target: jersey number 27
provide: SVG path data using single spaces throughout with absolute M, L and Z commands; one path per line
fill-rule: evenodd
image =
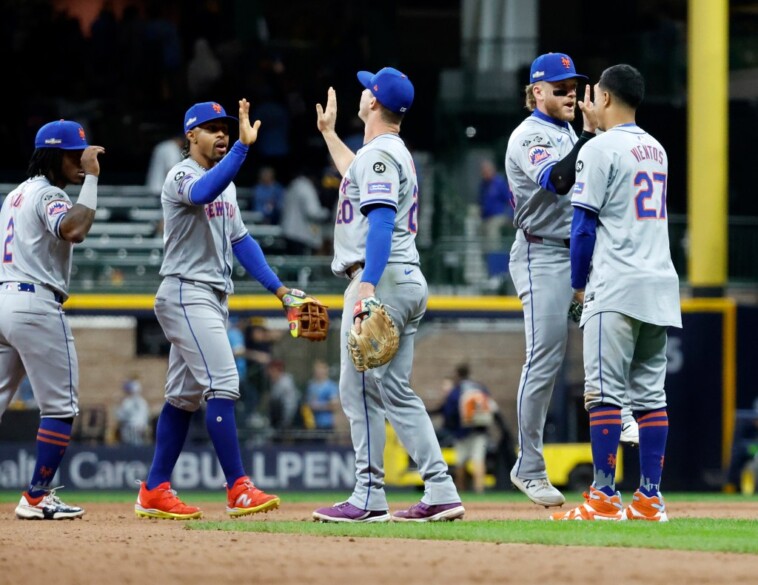
M 666 199 L 667 177 L 666 173 L 652 173 L 652 178 L 650 173 L 646 172 L 640 172 L 635 176 L 634 185 L 639 189 L 635 197 L 636 215 L 638 220 L 656 219 L 666 219 Z

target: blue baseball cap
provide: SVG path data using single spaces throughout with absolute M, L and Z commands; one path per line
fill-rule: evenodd
M 56 148 L 66 150 L 83 150 L 89 146 L 87 142 L 84 130 L 79 123 L 72 121 L 68 121 L 61 119 L 61 120 L 44 124 L 38 131 L 35 138 L 35 148 Z
M 577 73 L 573 61 L 568 55 L 561 53 L 548 53 L 539 56 L 532 62 L 530 73 L 530 84 L 540 81 L 546 81 L 551 82 L 574 78 L 580 78 L 588 80 L 587 76 Z
M 227 115 L 224 108 L 219 104 L 215 102 L 204 102 L 195 104 L 189 108 L 185 114 L 184 123 L 184 133 L 190 130 L 209 121 L 223 119 L 234 121 L 239 121 L 235 117 Z
M 391 67 L 385 67 L 375 74 L 367 71 L 358 71 L 357 76 L 358 80 L 365 88 L 369 89 L 379 102 L 386 108 L 395 113 L 404 113 L 411 107 L 414 97 L 414 86 L 405 74 Z

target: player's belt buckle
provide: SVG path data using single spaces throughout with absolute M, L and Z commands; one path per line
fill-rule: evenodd
M 346 269 L 345 274 L 346 272 L 347 278 L 351 280 L 358 274 L 358 272 L 364 268 L 364 263 L 360 262 L 357 262 Z

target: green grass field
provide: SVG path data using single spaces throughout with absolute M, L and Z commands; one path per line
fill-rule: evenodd
M 740 553 L 758 555 L 758 519 L 748 520 L 693 518 L 674 518 L 667 524 L 632 522 L 604 522 L 590 523 L 511 520 L 501 521 L 488 520 L 425 524 L 394 523 L 380 524 L 325 524 L 306 521 L 273 521 L 276 516 L 267 516 L 265 522 L 231 520 L 222 522 L 196 521 L 185 523 L 185 528 L 190 530 L 239 531 L 306 534 L 316 536 L 365 537 L 539 544 L 569 546 L 602 546 Z M 709 504 L 726 503 L 734 505 L 758 501 L 758 496 L 725 495 L 717 493 L 671 493 L 665 495 L 668 503 L 704 502 Z M 75 492 L 77 503 L 120 503 L 132 505 L 137 490 L 130 492 Z M 325 504 L 344 499 L 345 493 L 319 492 L 282 492 L 283 502 Z M 524 503 L 524 496 L 514 491 L 492 493 L 481 496 L 467 495 L 466 503 Z M 218 502 L 220 490 L 215 492 L 192 492 L 192 502 Z M 391 492 L 390 503 L 415 501 L 419 492 Z M 19 496 L 17 492 L 0 491 L 0 504 L 16 503 Z M 580 494 L 566 494 L 569 502 L 581 502 Z

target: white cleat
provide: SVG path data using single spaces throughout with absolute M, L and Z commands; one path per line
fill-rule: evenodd
M 539 505 L 550 507 L 562 506 L 565 502 L 565 498 L 562 493 L 553 486 L 547 478 L 533 479 L 528 479 L 520 478 L 511 473 L 510 478 L 513 485 L 526 495 L 530 500 Z

